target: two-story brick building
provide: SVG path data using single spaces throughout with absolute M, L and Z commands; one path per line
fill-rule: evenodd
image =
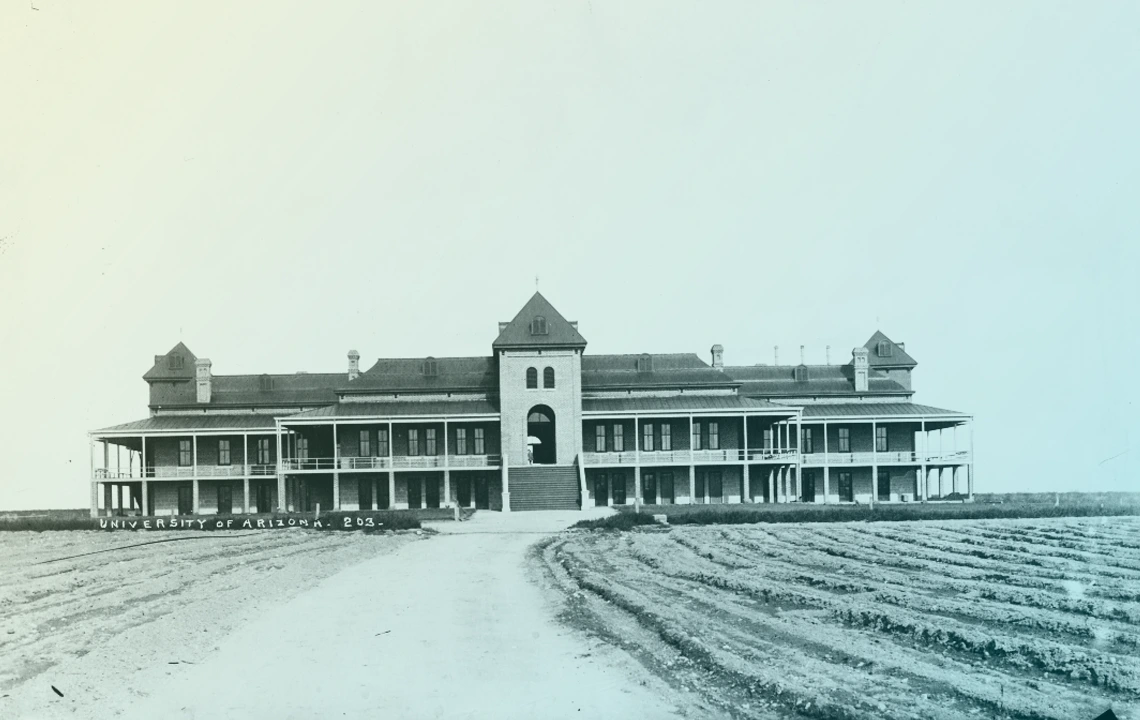
M 153 515 L 256 513 L 340 509 L 398 509 L 455 506 L 509 510 L 632 504 L 775 502 L 865 503 L 973 498 L 972 416 L 912 402 L 912 373 L 916 365 L 904 346 L 877 332 L 842 365 L 805 365 L 777 365 L 726 366 L 720 344 L 712 347 L 709 363 L 694 354 L 589 355 L 580 331 L 537 292 L 511 322 L 501 323 L 490 356 L 383 359 L 361 372 L 358 353 L 350 350 L 346 373 L 214 376 L 211 363 L 178 343 L 143 375 L 150 387 L 149 417 L 92 432 L 91 512 Z

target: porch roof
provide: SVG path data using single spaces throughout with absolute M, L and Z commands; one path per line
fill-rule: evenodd
M 710 396 L 679 395 L 666 397 L 583 398 L 582 405 L 583 412 L 591 413 L 606 412 L 612 413 L 670 411 L 681 412 L 719 410 L 738 412 L 753 410 L 785 410 L 789 413 L 794 413 L 796 408 L 772 403 L 762 400 L 734 395 Z
M 499 415 L 499 409 L 496 403 L 486 400 L 443 400 L 439 401 L 403 401 L 358 403 L 354 402 L 339 403 L 290 415 L 284 418 L 284 421 L 340 418 L 347 417 L 375 417 L 379 418 L 417 416 L 446 416 Z
M 805 419 L 813 418 L 854 417 L 934 416 L 938 417 L 957 416 L 964 419 L 969 417 L 967 414 L 925 405 L 910 403 L 891 403 L 869 402 L 863 403 L 829 404 L 811 404 L 803 406 L 803 415 Z
M 222 430 L 231 430 L 242 432 L 253 430 L 275 430 L 275 419 L 273 415 L 265 414 L 219 415 L 161 415 L 92 431 L 96 435 L 107 433 L 136 433 L 205 430 L 213 431 Z

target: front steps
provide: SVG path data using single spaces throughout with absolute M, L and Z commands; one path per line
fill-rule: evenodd
M 573 465 L 532 465 L 508 469 L 508 475 L 510 498 L 510 510 L 515 511 L 538 510 L 579 510 L 579 481 L 577 468 Z

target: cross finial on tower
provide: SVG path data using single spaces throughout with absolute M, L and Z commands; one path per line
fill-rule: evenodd
M 539 278 L 538 274 L 536 274 L 535 279 L 536 293 L 539 289 Z

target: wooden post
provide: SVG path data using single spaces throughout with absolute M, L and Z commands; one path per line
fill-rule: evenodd
M 743 432 L 742 431 L 744 452 L 743 459 L 744 459 L 742 481 L 742 494 L 741 503 L 749 503 L 752 501 L 749 468 L 749 451 L 748 440 L 747 415 L 742 416 Z
M 829 503 L 830 489 L 829 464 L 828 427 L 825 420 L 823 423 L 823 431 L 824 465 L 823 471 L 824 483 L 824 504 Z
M 285 512 L 287 508 L 286 497 L 286 484 L 282 454 L 282 426 L 277 422 L 275 434 L 276 434 L 276 454 L 275 458 L 276 464 L 277 492 L 277 510 L 280 512 Z M 264 511 L 259 507 L 259 512 Z
M 192 460 L 193 464 L 192 471 L 193 475 L 192 486 L 192 513 L 197 516 L 200 512 L 200 490 L 198 476 L 197 436 L 192 434 L 192 446 L 193 456 Z

